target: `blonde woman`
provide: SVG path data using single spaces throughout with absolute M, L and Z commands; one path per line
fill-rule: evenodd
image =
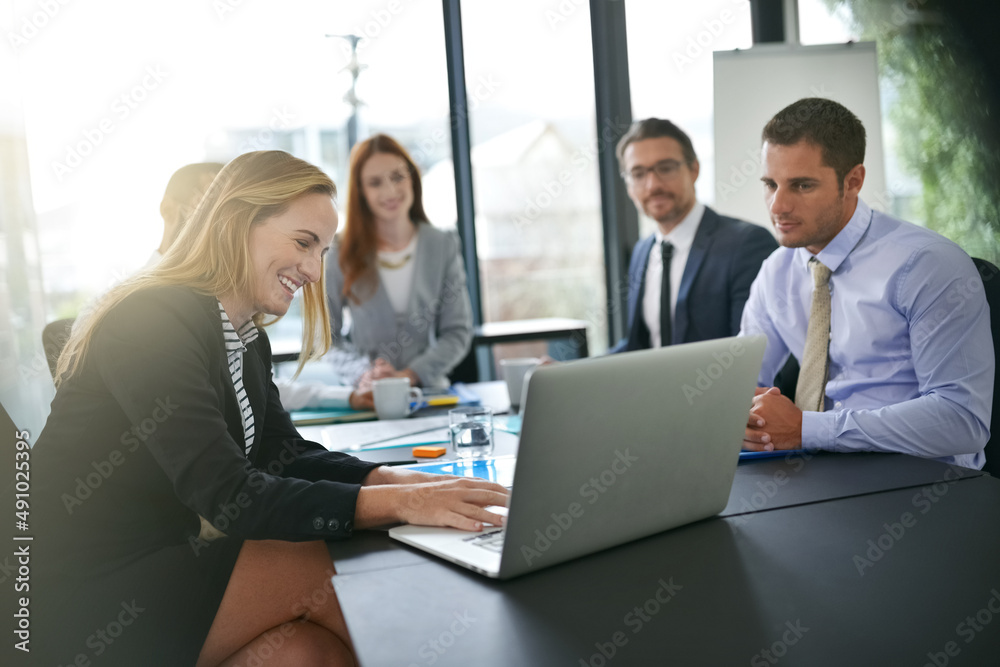
M 33 644 L 54 664 L 75 664 L 81 654 L 92 664 L 238 665 L 267 654 L 269 665 L 349 665 L 355 663 L 344 623 L 328 583 L 333 567 L 325 541 L 348 538 L 355 529 L 402 521 L 475 530 L 502 519 L 484 507 L 506 504 L 506 490 L 491 483 L 408 473 L 367 463 L 301 439 L 283 408 L 270 377 L 270 348 L 260 325 L 267 316 L 283 316 L 296 290 L 303 290 L 303 363 L 326 352 L 331 342 L 324 289 L 324 262 L 338 223 L 332 200 L 336 187 L 319 169 L 278 150 L 241 155 L 224 168 L 161 263 L 110 291 L 70 340 L 58 365 L 59 386 L 49 419 L 33 450 L 33 517 L 38 536 L 34 548 Z

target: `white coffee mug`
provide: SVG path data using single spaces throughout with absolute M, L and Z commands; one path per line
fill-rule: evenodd
M 524 388 L 525 375 L 541 363 L 540 358 L 512 358 L 500 360 L 501 374 L 506 383 L 511 405 L 515 409 L 520 406 Z
M 411 387 L 409 379 L 393 377 L 376 380 L 372 383 L 375 409 L 379 419 L 400 419 L 406 417 L 412 412 L 411 403 L 415 402 L 419 403 L 422 398 L 422 391 L 416 387 Z

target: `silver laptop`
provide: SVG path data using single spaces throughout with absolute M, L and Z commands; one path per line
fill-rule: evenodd
M 391 537 L 493 578 L 510 578 L 712 516 L 725 508 L 736 469 L 745 425 L 765 349 L 764 336 L 723 339 L 620 354 L 536 369 L 530 379 L 505 529 L 489 527 L 481 533 L 411 525 L 390 529 Z

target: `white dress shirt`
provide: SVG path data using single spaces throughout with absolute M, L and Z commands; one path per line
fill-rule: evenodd
M 660 303 L 663 266 L 662 261 L 661 244 L 665 239 L 674 246 L 671 262 L 670 284 L 671 290 L 671 321 L 675 321 L 674 316 L 682 277 L 689 253 L 706 207 L 701 202 L 697 202 L 685 218 L 666 235 L 662 234 L 658 227 L 654 234 L 656 241 L 650 253 L 646 271 L 642 310 L 643 316 L 650 334 L 650 344 L 652 348 L 661 347 L 660 316 Z
M 397 315 L 405 315 L 408 310 L 414 275 L 419 234 L 415 234 L 405 248 L 397 251 L 378 251 L 377 256 L 379 260 L 398 266 L 398 268 L 388 268 L 379 264 L 378 271 L 382 284 Z

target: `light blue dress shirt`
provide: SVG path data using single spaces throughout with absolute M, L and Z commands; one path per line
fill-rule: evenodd
M 843 452 L 864 451 L 901 452 L 979 469 L 985 461 L 983 448 L 988 439 L 995 363 L 988 308 L 981 279 L 968 255 L 958 245 L 931 231 L 872 210 L 860 199 L 854 214 L 842 231 L 815 257 L 832 271 L 830 362 L 824 412 L 803 412 L 802 448 Z M 758 384 L 769 387 L 790 353 L 801 363 L 814 285 L 807 264 L 812 254 L 804 248 L 779 248 L 764 262 L 743 312 L 740 335 L 766 334 L 768 343 Z

